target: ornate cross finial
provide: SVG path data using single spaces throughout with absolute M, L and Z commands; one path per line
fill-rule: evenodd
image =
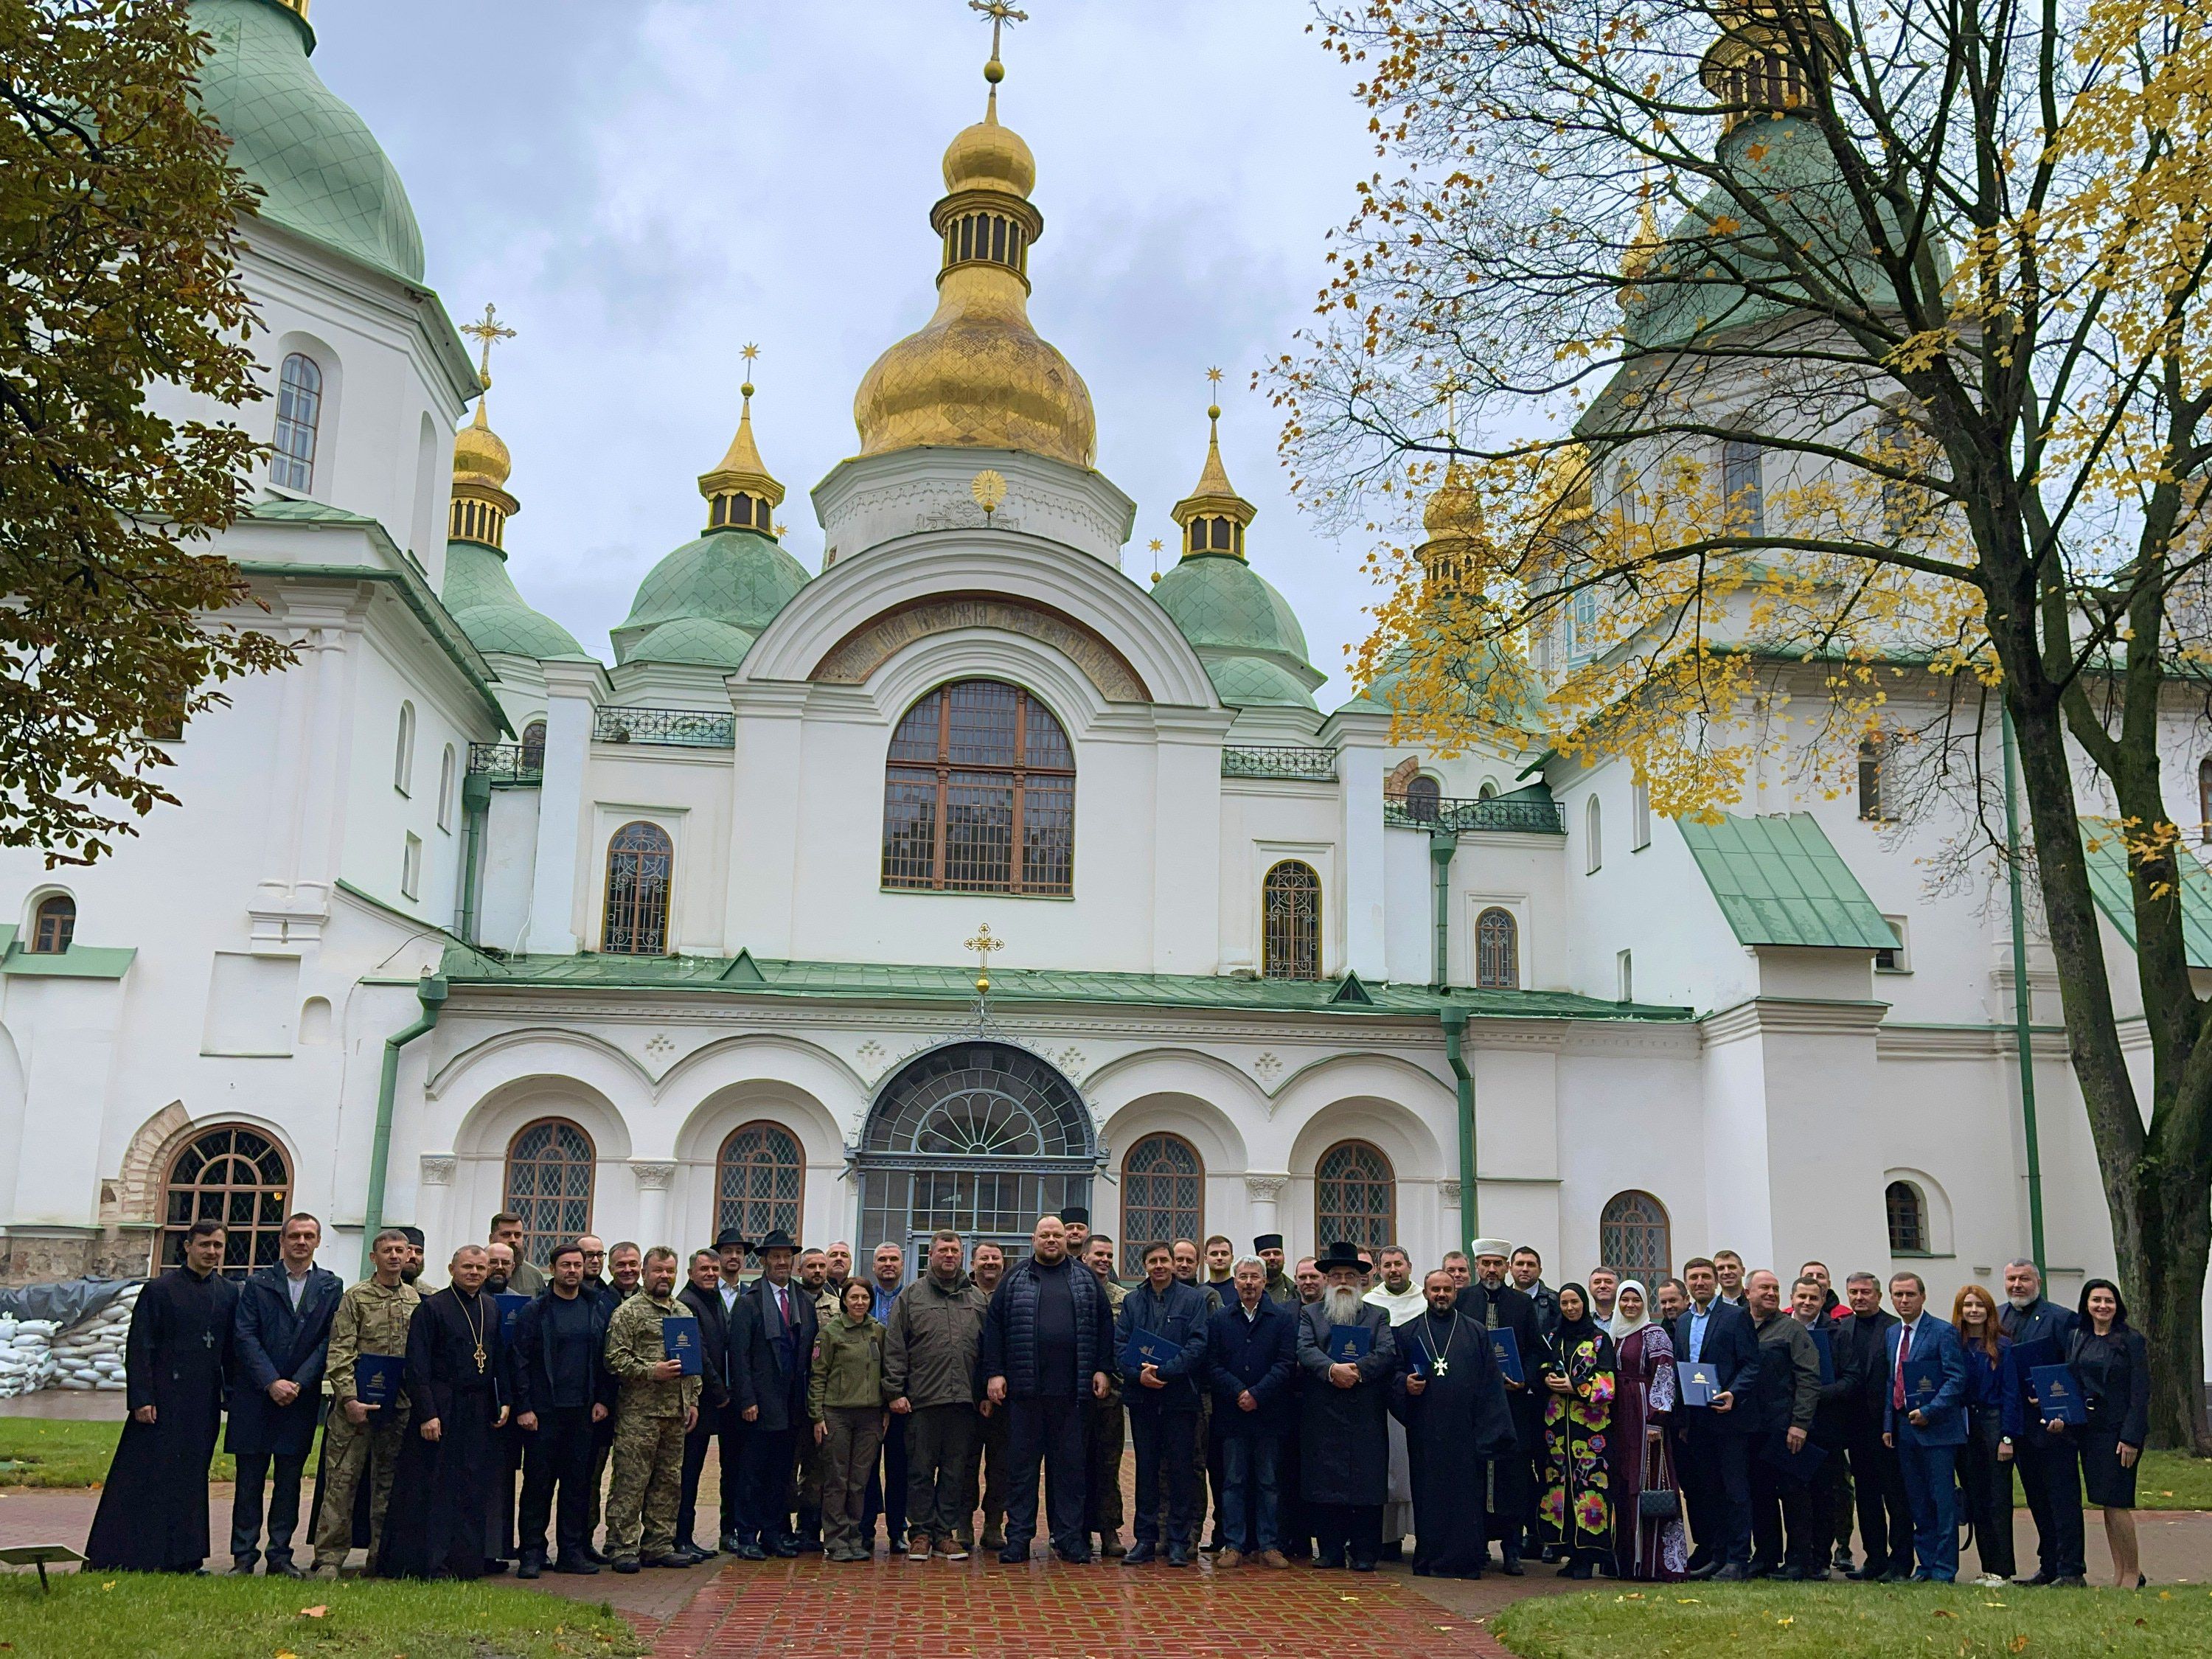
M 965 947 L 979 956 L 979 970 L 975 983 L 979 996 L 988 995 L 989 990 L 988 967 L 990 954 L 1006 949 L 1005 941 L 994 937 L 987 922 L 965 944 Z
M 460 325 L 459 331 L 478 339 L 481 348 L 479 377 L 482 386 L 488 389 L 492 382 L 488 366 L 491 348 L 497 341 L 516 337 L 517 331 L 500 324 L 494 304 L 488 302 L 482 319 Z
M 1027 21 L 1027 14 L 1013 6 L 1009 0 L 969 0 L 971 9 L 990 18 L 993 23 L 992 60 L 995 63 L 1000 58 L 1002 27 L 1007 24 Z

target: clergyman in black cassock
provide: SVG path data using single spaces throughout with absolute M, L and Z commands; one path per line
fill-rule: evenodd
M 1360 1301 L 1361 1269 L 1356 1248 L 1340 1243 L 1317 1260 L 1329 1282 L 1322 1300 L 1302 1309 L 1297 1326 L 1297 1363 L 1309 1384 L 1301 1395 L 1301 1472 L 1305 1511 L 1317 1540 L 1317 1565 L 1373 1571 L 1381 1551 L 1382 1509 L 1387 1498 L 1389 1454 L 1389 1396 L 1398 1361 L 1388 1316 L 1382 1308 Z M 1341 1387 L 1332 1378 L 1331 1333 L 1338 1326 L 1365 1328 L 1370 1348 L 1365 1355 L 1348 1363 L 1354 1375 Z
M 210 1552 L 208 1469 L 217 1443 L 238 1292 L 236 1285 L 217 1273 L 226 1236 L 219 1230 L 186 1241 L 186 1264 L 147 1284 L 138 1297 L 126 1340 L 126 1384 L 129 1411 L 87 1541 L 87 1564 L 98 1571 L 197 1571 Z
M 1414 1517 L 1413 1573 L 1425 1577 L 1480 1577 L 1487 1556 L 1484 1515 L 1487 1464 L 1516 1450 L 1519 1439 L 1486 1329 L 1455 1308 L 1457 1288 L 1448 1273 L 1438 1268 L 1427 1275 L 1423 1288 L 1427 1304 L 1421 1315 L 1393 1328 L 1401 1367 L 1392 1391 L 1392 1411 L 1407 1430 Z
M 486 1257 L 481 1246 L 456 1252 L 448 1287 L 422 1299 L 410 1323 L 405 1382 L 411 1406 L 410 1425 L 395 1464 L 392 1491 L 374 1571 L 380 1577 L 475 1578 L 485 1572 L 485 1518 L 490 1488 L 501 1466 L 495 1431 L 504 1416 L 501 1316 L 497 1303 L 481 1292 Z M 438 1437 L 426 1438 L 422 1431 L 434 1420 Z
M 1542 1444 L 1544 1394 L 1534 1383 L 1547 1346 L 1534 1300 L 1506 1281 L 1510 1246 L 1500 1239 L 1477 1239 L 1473 1245 L 1476 1278 L 1460 1291 L 1455 1306 L 1462 1315 L 1488 1330 L 1510 1330 L 1528 1383 L 1519 1389 L 1506 1386 L 1508 1406 L 1517 1431 L 1517 1445 L 1493 1459 L 1489 1468 L 1488 1534 L 1501 1545 L 1504 1572 L 1519 1577 L 1524 1535 L 1534 1526 L 1536 1491 L 1534 1460 Z

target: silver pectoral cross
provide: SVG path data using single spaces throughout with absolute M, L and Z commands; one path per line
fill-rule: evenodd
M 1449 1361 L 1440 1357 L 1433 1362 L 1432 1370 L 1436 1376 L 1442 1376 L 1448 1374 L 1449 1367 Z
M 215 1334 L 210 1331 L 204 1333 L 203 1340 L 204 1346 L 210 1350 L 216 1346 L 216 1340 Z

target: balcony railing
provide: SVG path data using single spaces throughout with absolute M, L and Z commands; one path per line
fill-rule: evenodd
M 734 748 L 734 714 L 689 710 L 603 706 L 597 710 L 593 736 L 599 742 L 699 748 Z
M 543 780 L 543 754 L 540 749 L 519 744 L 471 743 L 469 747 L 467 770 L 470 775 L 485 775 L 498 782 L 535 782 Z
M 1475 799 L 1442 798 L 1411 798 L 1398 794 L 1385 794 L 1383 800 L 1384 823 L 1389 826 L 1459 832 L 1499 831 L 1564 835 L 1566 828 L 1564 805 L 1555 799 L 1520 795 Z
M 1224 777 L 1326 782 L 1337 781 L 1336 751 L 1331 749 L 1301 745 L 1255 745 L 1223 748 L 1219 774 Z

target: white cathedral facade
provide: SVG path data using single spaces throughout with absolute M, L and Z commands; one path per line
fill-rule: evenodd
M 266 199 L 245 234 L 271 398 L 242 413 L 276 448 L 250 513 L 222 540 L 299 659 L 181 732 L 168 808 L 96 867 L 47 870 L 33 851 L 0 852 L 0 1266 L 15 1280 L 165 1261 L 194 1215 L 231 1218 L 234 1261 L 273 1260 L 276 1220 L 298 1206 L 325 1218 L 326 1262 L 352 1277 L 368 1226 L 419 1224 L 434 1261 L 514 1208 L 538 1247 L 576 1231 L 690 1246 L 725 1226 L 904 1245 L 939 1224 L 1018 1243 L 1039 1209 L 1081 1201 L 1117 1239 L 1282 1231 L 1297 1255 L 1339 1237 L 1405 1243 L 1425 1262 L 1480 1230 L 1536 1245 L 1553 1280 L 1604 1260 L 1650 1274 L 1725 1246 L 1755 1265 L 1922 1269 L 1941 1297 L 2027 1249 L 2029 1212 L 2005 907 L 1929 893 L 1918 847 L 1870 801 L 1823 799 L 1776 767 L 1719 826 L 1654 819 L 1626 769 L 1486 748 L 1447 761 L 1395 742 L 1378 688 L 1324 709 L 1296 617 L 1261 576 L 1265 544 L 1212 450 L 1184 502 L 1181 561 L 1153 587 L 1121 568 L 1136 507 L 1097 469 L 1088 391 L 1029 322 L 1035 162 L 994 109 L 947 149 L 936 314 L 881 357 L 855 398 L 858 447 L 810 491 L 829 551 L 810 573 L 773 534 L 784 488 L 763 461 L 750 416 L 701 488 L 703 532 L 647 572 L 605 664 L 522 599 L 529 538 L 508 534 L 507 453 L 477 408 L 478 369 L 434 294 L 401 183 L 359 118 L 315 76 L 303 0 L 194 0 L 217 46 L 202 93 Z M 2045 951 L 2035 947 L 2033 1040 L 2054 1295 L 2110 1267 L 2111 1242 Z M 1001 939 L 980 1013 L 973 939 Z

